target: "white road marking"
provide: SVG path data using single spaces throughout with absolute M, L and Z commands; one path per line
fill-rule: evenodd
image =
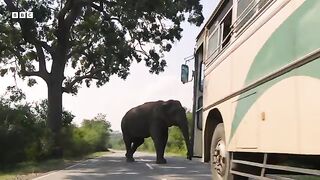
M 199 171 L 191 170 L 193 171 L 188 171 L 191 173 L 199 173 Z
M 150 164 L 146 163 L 146 166 L 150 168 L 152 171 L 154 169 Z
M 148 160 L 140 158 L 139 160 L 143 162 L 151 162 L 153 160 Z
M 43 176 L 38 177 L 33 179 L 34 180 L 38 180 L 49 176 L 56 173 L 61 171 L 62 170 L 58 171 L 55 171 L 50 173 Z
M 65 168 L 65 170 L 68 170 L 74 167 L 81 165 L 83 165 L 83 163 L 77 163 L 79 164 L 75 164 Z
M 183 169 L 187 167 L 176 167 L 170 166 L 172 167 L 168 166 L 159 166 L 159 168 L 168 169 Z
M 72 168 L 77 166 L 82 165 L 86 162 L 90 161 L 90 159 L 86 160 L 82 162 L 69 166 L 64 169 L 55 171 L 52 171 L 51 173 L 38 177 L 37 177 L 32 180 L 37 180 L 42 179 L 49 176 L 65 170 L 68 170 Z

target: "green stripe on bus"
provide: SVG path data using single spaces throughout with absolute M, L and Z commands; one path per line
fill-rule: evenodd
M 245 86 L 273 72 L 290 63 L 319 48 L 320 46 L 320 15 L 319 11 L 320 7 L 320 0 L 307 0 L 274 32 L 258 53 L 248 72 L 244 86 Z M 316 66 L 314 67 L 306 65 L 266 83 L 241 95 L 238 102 L 232 123 L 230 141 L 243 118 L 248 111 L 258 98 L 268 89 L 273 85 L 289 77 L 297 75 L 302 75 L 320 78 L 320 62 L 308 63 L 313 64 Z M 253 93 L 256 93 L 249 96 L 247 95 Z

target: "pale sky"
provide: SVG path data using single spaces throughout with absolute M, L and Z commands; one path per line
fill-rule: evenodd
M 192 108 L 192 93 L 193 82 L 182 84 L 180 81 L 180 67 L 184 62 L 184 58 L 193 54 L 195 43 L 195 39 L 202 28 L 184 22 L 182 36 L 181 40 L 174 45 L 170 52 L 166 54 L 167 65 L 165 72 L 155 75 L 149 73 L 143 62 L 139 63 L 133 63 L 130 69 L 130 74 L 125 81 L 116 76 L 112 76 L 109 82 L 102 87 L 98 88 L 93 85 L 89 88 L 83 87 L 79 89 L 79 93 L 75 96 L 68 94 L 63 94 L 63 104 L 64 108 L 70 111 L 76 116 L 73 122 L 79 125 L 83 119 L 91 119 L 99 113 L 107 114 L 107 119 L 112 125 L 111 129 L 120 131 L 120 126 L 121 120 L 125 113 L 131 108 L 149 101 L 175 99 L 180 101 L 182 105 L 190 109 Z M 37 79 L 38 84 L 32 87 L 26 86 L 27 82 L 18 80 L 18 87 L 21 88 L 26 95 L 28 102 L 38 101 L 47 98 L 47 88 L 45 83 L 41 79 Z M 203 14 L 206 21 L 214 10 L 218 0 L 200 0 L 203 7 Z M 6 87 L 15 84 L 12 77 L 8 76 L 4 78 L 0 77 L 0 95 L 4 94 Z M 188 65 L 192 67 L 194 62 L 192 60 Z

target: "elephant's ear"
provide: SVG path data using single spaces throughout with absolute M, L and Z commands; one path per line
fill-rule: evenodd
M 161 108 L 163 112 L 164 118 L 164 119 L 166 122 L 168 126 L 177 125 L 177 122 L 172 118 L 177 112 L 181 106 L 181 103 L 178 101 L 172 100 L 168 100 L 170 101 L 163 102 Z
M 177 106 L 179 102 L 177 104 L 177 101 L 171 100 L 167 101 L 166 101 L 162 103 L 162 108 L 167 115 L 169 115 L 175 111 L 178 106 Z

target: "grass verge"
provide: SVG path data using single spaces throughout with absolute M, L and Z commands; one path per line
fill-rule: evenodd
M 60 170 L 79 162 L 84 160 L 89 159 L 100 157 L 108 153 L 109 152 L 106 151 L 102 152 L 97 152 L 86 155 L 82 157 L 74 158 L 52 159 L 39 162 L 24 162 L 16 164 L 17 165 L 7 166 L 1 170 L 0 168 L 0 180 L 17 180 L 15 179 L 24 180 L 31 179 L 41 175 L 47 172 L 56 170 Z

